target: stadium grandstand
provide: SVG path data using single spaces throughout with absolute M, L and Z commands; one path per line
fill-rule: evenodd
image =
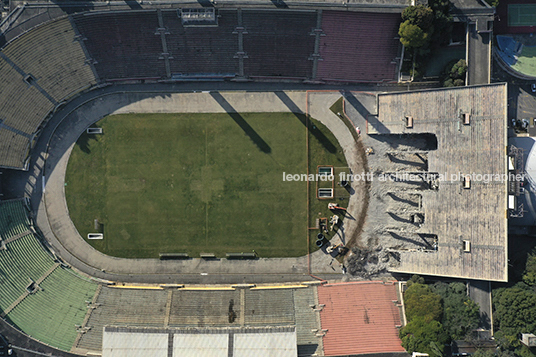
M 62 18 L 41 25 L 22 35 L 5 46 L 0 53 L 0 84 L 3 94 L 0 99 L 0 167 L 24 169 L 34 137 L 51 111 L 62 101 L 97 83 L 95 76 L 86 61 L 86 57 L 79 42 L 75 41 L 76 36 L 68 18 Z
M 193 328 L 224 328 L 227 333 L 253 333 L 292 332 L 295 337 L 288 336 L 285 341 L 294 341 L 299 356 L 322 355 L 334 355 L 323 347 L 325 341 L 330 341 L 334 334 L 325 333 L 332 322 L 346 319 L 346 313 L 337 304 L 346 304 L 340 296 L 360 296 L 349 290 L 356 288 L 351 284 L 257 286 L 252 285 L 204 287 L 128 286 L 103 284 L 80 275 L 57 260 L 40 242 L 32 226 L 26 199 L 0 201 L 0 232 L 2 248 L 0 252 L 0 309 L 2 318 L 28 335 L 52 347 L 80 354 L 94 353 L 101 354 L 107 345 L 104 340 L 105 326 L 117 326 L 129 329 L 141 328 L 174 329 L 174 333 L 187 333 Z M 403 314 L 399 284 L 364 281 L 358 289 L 375 298 L 373 304 L 385 306 L 369 317 L 380 320 L 400 349 L 400 343 L 396 332 Z M 190 353 L 200 347 L 191 346 L 177 337 L 176 351 L 187 349 Z M 203 347 L 212 346 L 217 342 L 210 337 L 217 332 L 202 331 L 208 334 Z M 345 350 L 358 352 L 354 345 Z
M 244 50 L 248 57 L 244 62 L 245 74 L 254 77 L 258 76 L 293 77 L 305 79 L 312 77 L 312 61 L 308 60 L 314 51 L 314 38 L 311 34 L 317 23 L 317 13 L 313 11 L 293 12 L 261 11 L 249 11 L 243 10 L 242 15 L 243 25 L 248 34 L 244 34 Z
M 29 210 L 24 199 L 0 201 L 0 286 L 0 316 L 26 334 L 44 343 L 63 350 L 70 350 L 78 335 L 77 326 L 82 325 L 87 311 L 87 301 L 92 299 L 97 288 L 97 284 L 62 266 L 40 242 L 28 217 Z
M 400 22 L 400 15 L 394 14 L 359 13 L 330 11 L 324 11 L 322 15 L 322 30 L 324 35 L 320 41 L 320 59 L 318 69 L 318 78 L 325 81 L 366 81 L 377 82 L 396 78 L 397 64 L 396 58 L 399 50 L 399 41 L 396 36 Z
M 13 68 L 26 75 L 24 79 L 26 83 L 35 87 L 49 100 L 54 104 L 60 102 L 77 93 L 96 84 L 96 80 L 91 68 L 86 62 L 86 57 L 68 18 L 62 18 L 38 27 L 33 30 L 22 35 L 18 40 L 11 43 L 3 49 L 3 57 L 12 64 Z
M 0 53 L 0 82 L 4 94 L 0 99 L 0 168 L 27 169 L 27 160 L 38 134 L 52 112 L 62 103 L 86 90 L 117 81 L 143 80 L 164 81 L 205 80 L 263 80 L 273 78 L 299 81 L 372 82 L 395 81 L 399 43 L 396 39 L 399 15 L 395 13 L 388 14 L 310 10 L 281 10 L 227 9 L 217 10 L 217 23 L 185 22 L 180 19 L 182 9 L 149 9 L 133 11 L 98 11 L 77 13 L 45 22 L 20 33 L 3 46 Z M 381 31 L 373 31 L 370 37 L 370 27 L 382 25 Z
M 118 84 L 221 80 L 246 81 L 289 81 L 296 83 L 396 83 L 401 50 L 397 32 L 406 0 L 351 0 L 345 3 L 289 8 L 279 0 L 261 8 L 251 4 L 242 8 L 207 6 L 205 10 L 196 3 L 194 11 L 132 1 L 116 6 L 109 2 L 66 9 L 55 7 L 40 13 L 43 4 L 21 4 L 0 27 L 3 32 L 0 42 L 0 168 L 26 170 L 34 146 L 51 118 L 59 110 L 67 110 L 85 100 L 84 92 Z M 320 282 L 270 286 L 239 285 L 197 286 L 169 285 L 135 285 L 86 277 L 60 259 L 34 226 L 26 199 L 4 200 L 0 197 L 0 317 L 24 334 L 57 349 L 83 355 L 105 355 L 115 347 L 114 337 L 143 332 L 166 335 L 159 339 L 166 345 L 156 346 L 164 355 L 195 354 L 196 345 L 188 347 L 184 334 L 204 334 L 201 348 L 217 343 L 210 335 L 225 335 L 229 344 L 238 333 L 282 333 L 285 343 L 295 338 L 297 356 L 374 354 L 405 355 L 397 331 L 405 322 L 400 285 L 393 282 L 329 283 Z M 423 228 L 439 233 L 438 251 L 400 251 L 401 261 L 392 271 L 504 281 L 506 272 L 507 252 L 505 231 L 503 186 L 476 185 L 466 193 L 474 201 L 459 200 L 459 182 L 450 182 L 448 187 L 424 197 L 427 221 Z M 503 127 L 493 126 L 502 119 L 502 88 L 482 89 L 462 88 L 453 105 L 448 94 L 432 91 L 378 96 L 379 116 L 370 115 L 368 134 L 403 134 L 409 131 L 402 110 L 414 119 L 414 132 L 434 132 L 441 143 L 431 169 L 449 171 L 448 160 L 458 154 L 458 165 L 504 170 L 498 148 L 505 148 Z M 46 184 L 43 167 L 29 174 L 35 189 L 32 199 L 40 200 Z M 471 127 L 460 126 L 458 109 L 471 114 Z M 443 226 L 446 212 L 460 218 L 457 227 Z M 495 209 L 484 209 L 481 197 L 496 200 Z M 414 103 L 438 102 L 438 106 L 414 108 Z M 481 111 L 483 104 L 492 102 L 491 113 Z M 460 216 L 470 207 L 470 219 L 463 222 Z M 45 149 L 37 154 L 41 164 L 47 158 Z M 439 207 L 436 202 L 450 202 L 447 208 Z M 497 263 L 493 270 L 481 261 Z M 475 149 L 479 157 L 463 154 Z M 469 238 L 459 241 L 464 232 L 472 234 Z M 110 274 L 100 266 L 97 274 Z M 235 350 L 226 344 L 226 355 Z M 454 264 L 448 257 L 462 257 Z M 491 244 L 482 240 L 492 235 Z M 462 253 L 462 246 L 473 250 Z M 28 10 L 28 18 L 19 15 Z
M 364 348 L 362 343 L 353 344 L 344 350 L 349 353 L 370 353 L 384 350 L 380 341 L 389 341 L 390 347 L 389 352 L 403 352 L 397 332 L 403 317 L 398 283 L 365 282 L 357 284 L 329 284 L 324 286 L 308 285 L 259 287 L 245 286 L 227 286 L 192 288 L 152 288 L 140 286 L 101 286 L 91 306 L 90 315 L 82 329 L 82 333 L 72 349 L 78 353 L 97 353 L 107 344 L 103 341 L 106 325 L 155 333 L 185 331 L 189 329 L 210 328 L 214 329 L 237 328 L 270 329 L 291 326 L 295 328 L 298 356 L 323 355 L 338 355 L 324 349 L 324 340 L 329 342 L 333 352 L 340 341 L 335 341 L 339 332 L 333 333 L 325 332 L 336 324 L 345 329 L 355 324 L 353 319 L 347 318 L 345 310 L 355 305 L 360 306 L 356 311 L 376 309 L 369 317 L 369 323 L 375 326 L 381 322 L 371 334 L 369 325 L 364 325 L 355 333 L 362 334 L 369 331 L 366 335 L 370 341 Z M 362 302 L 365 295 L 377 297 L 373 302 Z M 214 345 L 217 341 L 206 338 L 205 345 Z M 343 296 L 353 301 L 346 301 Z

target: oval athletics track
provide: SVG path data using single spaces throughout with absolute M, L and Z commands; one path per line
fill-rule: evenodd
M 365 167 L 352 133 L 329 108 L 341 95 L 339 91 L 308 92 L 302 91 L 249 92 L 237 91 L 223 91 L 212 97 L 210 92 L 196 93 L 159 90 L 152 91 L 126 86 L 120 91 L 113 87 L 105 88 L 84 94 L 57 112 L 51 120 L 33 151 L 27 187 L 36 216 L 36 222 L 54 252 L 70 265 L 91 276 L 109 281 L 135 283 L 189 283 L 193 284 L 240 283 L 266 283 L 311 280 L 309 273 L 324 279 L 336 279 L 341 277 L 341 270 L 338 264 L 332 264 L 332 258 L 319 250 L 310 255 L 296 258 L 263 258 L 252 261 L 228 261 L 224 259 L 213 261 L 194 259 L 179 261 L 162 261 L 155 259 L 124 259 L 104 255 L 87 244 L 80 235 L 69 217 L 64 188 L 65 172 L 70 152 L 80 134 L 90 125 L 109 114 L 129 113 L 226 112 L 234 110 L 238 112 L 307 112 L 328 127 L 335 134 L 344 152 L 352 172 L 365 172 Z M 366 214 L 367 201 L 358 198 L 366 196 L 366 185 L 357 183 L 354 187 L 356 193 L 350 198 L 348 212 L 355 218 Z M 346 219 L 341 238 L 342 242 L 359 233 L 358 219 Z M 224 105 L 213 98 L 224 98 Z

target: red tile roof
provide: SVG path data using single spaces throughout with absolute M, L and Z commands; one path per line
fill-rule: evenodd
M 328 330 L 323 338 L 324 355 L 328 356 L 377 353 L 400 352 L 405 351 L 398 336 L 398 330 L 396 326 L 400 324 L 400 316 L 399 309 L 392 300 L 397 301 L 396 285 L 391 283 L 375 282 L 357 282 L 355 283 L 346 283 L 328 284 L 318 287 L 318 294 L 319 304 L 325 305 L 320 314 L 322 330 Z

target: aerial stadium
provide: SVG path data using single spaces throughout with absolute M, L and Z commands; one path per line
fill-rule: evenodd
M 509 181 L 480 181 L 474 174 L 502 175 L 508 173 L 506 128 L 507 84 L 490 84 L 488 74 L 470 72 L 468 86 L 452 89 L 396 90 L 404 51 L 397 34 L 405 1 L 350 2 L 346 4 L 277 2 L 239 4 L 225 1 L 192 3 L 94 2 L 55 4 L 13 2 L 2 24 L 0 122 L 0 308 L 5 330 L 23 337 L 31 350 L 57 355 L 150 356 L 228 355 L 334 356 L 388 353 L 393 356 L 406 355 L 397 332 L 406 322 L 401 285 L 396 274 L 417 274 L 486 281 L 507 282 L 508 226 Z M 371 250 L 368 261 L 357 276 L 349 274 L 347 260 L 353 247 Z M 479 25 L 489 20 L 489 9 L 476 12 Z M 489 74 L 490 48 L 483 46 L 484 56 Z M 481 49 L 469 40 L 470 54 Z M 398 180 L 399 173 L 413 176 Z

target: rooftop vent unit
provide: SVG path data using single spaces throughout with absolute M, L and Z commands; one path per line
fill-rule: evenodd
M 413 117 L 409 116 L 406 116 L 405 118 L 405 122 L 406 128 L 413 128 Z
M 466 189 L 470 189 L 471 187 L 471 177 L 468 175 L 463 177 L 463 188 Z

